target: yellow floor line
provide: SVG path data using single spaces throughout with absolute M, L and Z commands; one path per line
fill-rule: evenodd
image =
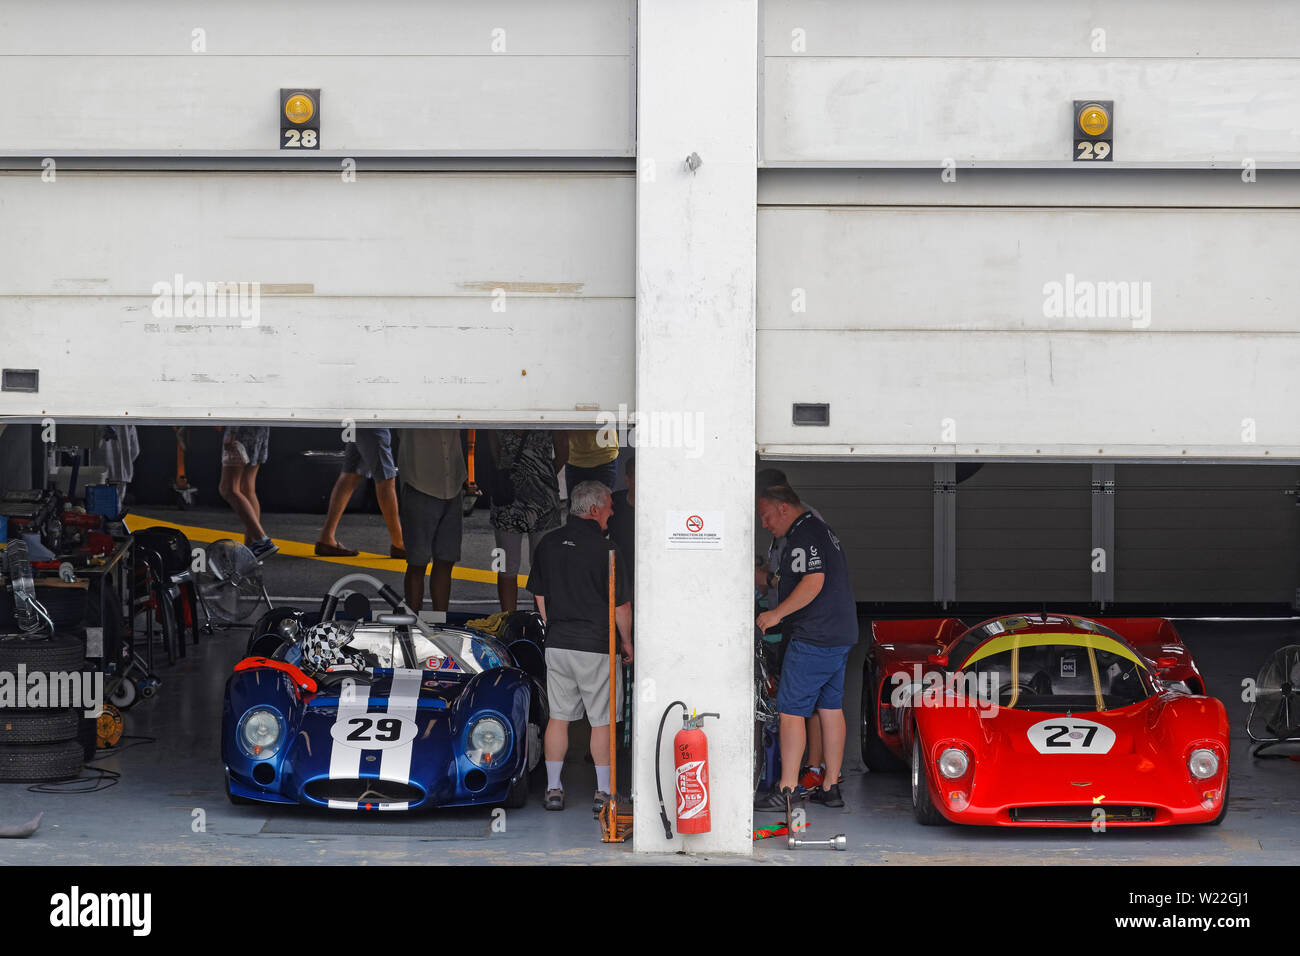
M 405 571 L 406 560 L 389 558 L 379 554 L 363 552 L 354 557 L 321 557 L 314 554 L 314 545 L 290 540 L 273 538 L 280 554 L 330 563 L 383 571 Z M 128 524 L 141 528 L 153 526 L 159 526 L 180 530 L 189 540 L 209 543 L 221 539 L 241 540 L 242 534 L 180 524 L 163 519 L 134 512 L 127 516 Z M 488 570 L 456 566 L 451 574 L 454 579 L 494 585 L 497 580 L 497 573 Z M 517 575 L 518 587 L 526 587 L 526 576 Z M 425 574 L 429 573 L 430 568 L 426 567 Z

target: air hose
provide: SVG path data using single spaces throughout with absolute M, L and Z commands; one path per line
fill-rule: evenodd
M 685 702 L 678 700 L 669 704 L 665 709 L 661 718 L 656 739 L 655 762 L 655 771 L 656 783 L 661 819 L 664 827 L 666 839 L 671 840 L 673 836 L 670 822 L 664 804 L 662 791 L 660 765 L 662 733 L 668 714 L 674 706 L 681 706 L 685 715 L 688 711 Z

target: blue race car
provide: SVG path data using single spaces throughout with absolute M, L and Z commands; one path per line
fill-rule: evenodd
M 529 774 L 541 760 L 541 731 L 547 720 L 542 627 L 535 615 L 517 615 L 501 640 L 470 627 L 428 624 L 410 611 L 397 593 L 369 575 L 352 574 L 336 582 L 322 604 L 318 624 L 297 610 L 279 609 L 255 626 L 250 638 L 250 656 L 239 662 L 227 683 L 223 707 L 222 750 L 229 799 L 234 803 L 302 804 L 334 809 L 395 811 L 478 805 L 523 806 L 527 800 Z M 341 589 L 360 580 L 372 584 L 394 609 L 373 622 L 334 620 Z

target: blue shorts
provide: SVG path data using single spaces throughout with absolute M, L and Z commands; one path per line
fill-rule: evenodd
M 780 713 L 808 718 L 816 710 L 842 708 L 844 679 L 847 660 L 853 645 L 824 647 L 794 640 L 787 647 L 782 666 L 777 697 L 777 709 Z

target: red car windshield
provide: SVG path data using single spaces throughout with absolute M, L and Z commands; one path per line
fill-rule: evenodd
M 1152 696 L 1156 691 L 1147 667 L 1140 657 L 1120 641 L 1105 634 L 1028 633 L 1000 635 L 986 640 L 961 666 L 963 673 L 977 675 L 977 684 L 991 696 L 995 687 L 998 705 L 1012 709 L 1057 712 L 1097 712 L 1128 706 Z

